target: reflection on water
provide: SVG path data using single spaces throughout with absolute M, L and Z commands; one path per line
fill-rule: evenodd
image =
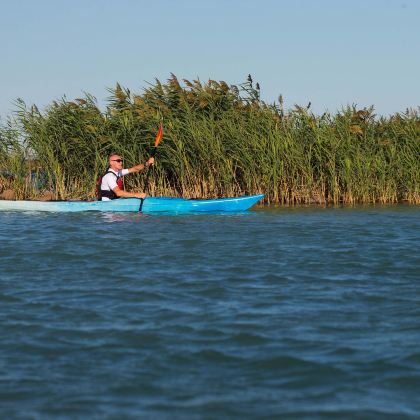
M 150 217 L 150 215 L 138 212 L 139 213 L 112 213 L 100 212 L 99 217 L 102 221 L 107 222 L 124 222 L 137 223 L 143 221 L 149 217 Z

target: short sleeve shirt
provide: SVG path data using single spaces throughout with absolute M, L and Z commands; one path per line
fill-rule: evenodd
M 115 187 L 117 187 L 117 179 L 116 174 L 119 178 L 120 177 L 127 175 L 130 171 L 127 169 L 122 169 L 122 170 L 118 172 L 111 170 L 113 169 L 108 169 L 108 172 L 112 172 L 116 175 L 111 174 L 113 173 L 108 173 L 102 177 L 101 190 L 110 191 L 114 190 Z M 109 198 L 103 196 L 102 200 L 105 201 L 109 200 Z

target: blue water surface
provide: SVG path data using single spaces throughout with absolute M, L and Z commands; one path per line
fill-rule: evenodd
M 383 207 L 328 208 L 268 208 L 237 215 L 152 216 L 133 214 L 53 214 L 8 212 L 0 213 L 0 418 L 140 418 L 320 418 L 420 418 L 420 207 L 402 205 Z

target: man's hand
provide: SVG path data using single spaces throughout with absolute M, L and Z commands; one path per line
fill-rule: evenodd
M 137 193 L 136 192 L 135 197 L 141 199 L 145 199 L 146 195 L 146 193 L 142 192 L 144 193 Z
M 154 157 L 150 157 L 148 161 L 147 160 L 147 165 L 149 166 L 153 166 L 155 162 L 155 161 Z

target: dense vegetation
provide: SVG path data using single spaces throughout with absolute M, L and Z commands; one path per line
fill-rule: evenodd
M 420 112 L 413 109 L 387 117 L 375 117 L 372 108 L 359 110 L 352 106 L 333 114 L 314 115 L 307 106 L 284 111 L 281 96 L 278 103 L 268 104 L 260 100 L 259 86 L 249 78 L 244 84 L 236 86 L 210 80 L 206 83 L 184 80 L 181 84 L 173 74 L 165 84 L 157 80 L 138 95 L 118 85 L 111 92 L 106 111 L 100 111 L 93 96 L 87 95 L 82 99 L 54 101 L 43 113 L 36 106 L 28 107 L 22 100 L 18 100 L 16 114 L 0 126 L 0 189 L 14 189 L 17 199 L 34 198 L 49 190 L 55 199 L 90 199 L 94 197 L 96 179 L 106 168 L 107 155 L 112 151 L 124 156 L 126 168 L 145 160 L 151 151 L 155 135 L 162 117 L 164 122 L 164 137 L 159 149 L 158 160 L 150 190 L 152 195 L 168 195 L 188 197 L 218 197 L 265 193 L 267 203 L 367 203 L 420 202 Z M 143 176 L 133 175 L 125 179 L 127 188 L 142 190 Z

